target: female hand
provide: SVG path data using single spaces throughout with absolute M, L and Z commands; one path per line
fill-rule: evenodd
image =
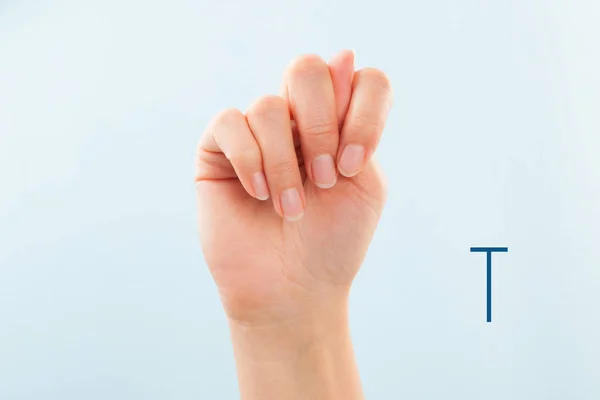
M 384 72 L 369 67 L 354 72 L 354 54 L 344 50 L 328 63 L 313 55 L 301 56 L 291 63 L 285 72 L 280 95 L 260 97 L 243 113 L 235 109 L 228 109 L 218 114 L 209 124 L 198 145 L 196 168 L 200 236 L 204 255 L 218 288 L 225 310 L 234 329 L 244 332 L 234 342 L 237 358 L 252 358 L 256 366 L 258 358 L 279 357 L 277 352 L 268 355 L 259 348 L 260 336 L 271 336 L 271 342 L 285 341 L 286 350 L 291 347 L 282 332 L 292 332 L 306 344 L 309 337 L 322 339 L 334 332 L 341 344 L 347 335 L 347 298 L 351 284 L 362 263 L 384 205 L 386 194 L 384 178 L 373 157 L 383 131 L 392 102 L 392 88 Z M 249 378 L 245 385 L 254 387 L 257 377 Z M 252 350 L 243 348 L 252 340 Z M 248 332 L 262 332 L 255 337 Z M 243 355 L 248 350 L 255 356 Z

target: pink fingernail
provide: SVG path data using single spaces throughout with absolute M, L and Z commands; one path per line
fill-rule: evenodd
M 326 189 L 333 187 L 335 184 L 337 179 L 337 175 L 333 158 L 330 154 L 325 154 L 317 156 L 313 161 L 312 166 L 312 172 L 314 181 L 317 186 L 321 188 Z
M 255 197 L 258 199 L 263 201 L 269 199 L 269 191 L 265 176 L 263 172 L 256 172 L 252 178 L 252 183 Z
M 298 221 L 302 218 L 304 211 L 302 201 L 298 191 L 296 188 L 291 188 L 283 191 L 280 196 L 282 211 L 286 219 L 293 222 Z
M 364 162 L 365 154 L 365 149 L 362 145 L 350 144 L 344 148 L 340 160 L 338 164 L 338 168 L 341 174 L 347 177 L 351 177 L 357 174 L 360 170 Z

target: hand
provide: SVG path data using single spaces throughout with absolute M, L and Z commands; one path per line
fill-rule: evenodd
M 328 64 L 316 56 L 301 56 L 287 68 L 280 95 L 259 98 L 244 114 L 234 109 L 223 111 L 209 124 L 198 146 L 196 170 L 200 233 L 204 254 L 217 286 L 229 319 L 242 399 L 330 399 L 361 400 L 363 395 L 348 328 L 347 299 L 351 283 L 363 260 L 384 205 L 386 190 L 383 177 L 372 157 L 383 131 L 392 100 L 391 84 L 382 72 L 369 68 L 354 72 L 354 53 L 345 51 L 339 54 Z
M 196 175 L 200 232 L 204 255 L 217 285 L 229 319 L 248 325 L 272 324 L 312 315 L 344 301 L 353 279 L 362 263 L 384 205 L 386 190 L 383 176 L 372 157 L 381 136 L 392 101 L 392 92 L 389 80 L 383 72 L 370 67 L 354 72 L 354 54 L 344 50 L 328 63 L 313 55 L 302 56 L 292 62 L 285 72 L 280 96 L 265 96 L 253 103 L 244 114 L 236 109 L 224 110 L 211 121 L 200 141 L 197 152 Z

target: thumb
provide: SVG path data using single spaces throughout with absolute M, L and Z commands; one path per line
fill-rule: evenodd
M 354 60 L 355 56 L 353 50 L 343 50 L 334 56 L 328 63 L 330 73 L 334 88 L 338 125 L 341 126 L 345 118 L 350 102 L 352 91 L 352 82 L 354 74 Z

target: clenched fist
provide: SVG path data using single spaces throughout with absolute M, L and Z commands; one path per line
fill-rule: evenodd
M 385 202 L 386 188 L 384 178 L 373 157 L 384 128 L 392 102 L 392 88 L 384 72 L 371 68 L 354 71 L 354 52 L 344 50 L 327 63 L 316 55 L 301 56 L 291 63 L 285 72 L 279 96 L 269 95 L 259 98 L 244 112 L 233 109 L 222 111 L 209 124 L 198 145 L 195 177 L 198 195 L 199 226 L 203 251 L 230 319 L 249 325 L 275 323 L 325 311 L 331 303 L 343 301 L 364 258 Z
M 389 80 L 383 72 L 370 68 L 354 71 L 354 53 L 344 50 L 328 63 L 313 55 L 298 57 L 285 71 L 279 96 L 270 95 L 257 99 L 245 112 L 230 108 L 218 114 L 209 124 L 198 145 L 195 178 L 197 185 L 200 235 L 205 258 L 217 285 L 230 325 L 242 399 L 331 399 L 356 400 L 364 398 L 349 334 L 347 302 L 350 286 L 364 258 L 385 202 L 386 190 L 384 179 L 373 157 L 383 131 L 392 102 L 392 91 Z

